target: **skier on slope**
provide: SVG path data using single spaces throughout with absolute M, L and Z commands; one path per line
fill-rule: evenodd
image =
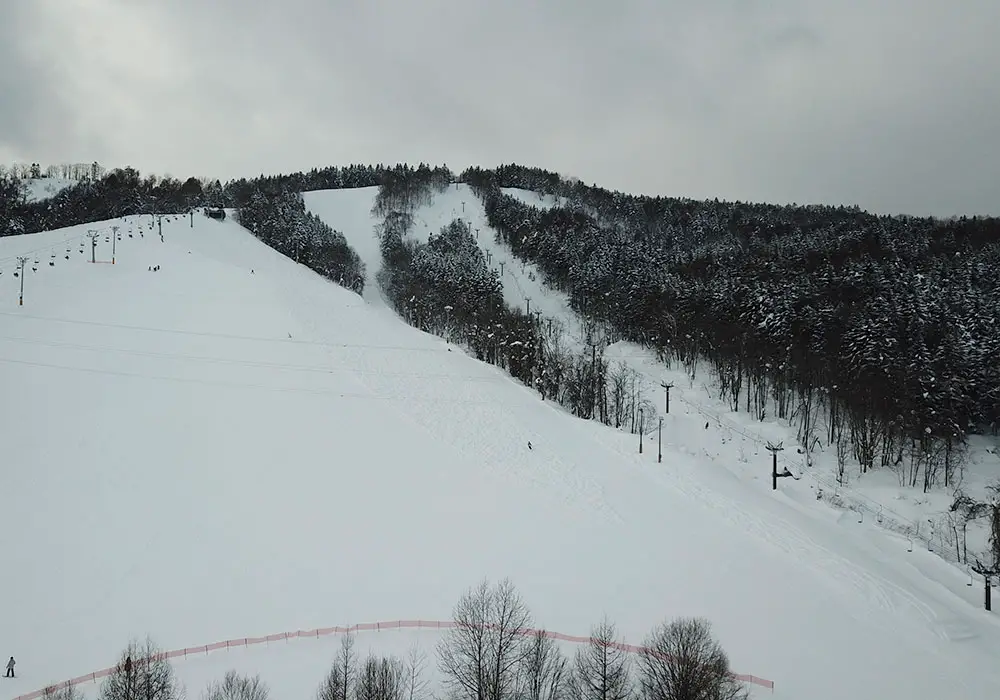
M 6 669 L 6 677 L 13 678 L 14 674 L 15 661 L 13 656 L 11 656 L 7 664 Z

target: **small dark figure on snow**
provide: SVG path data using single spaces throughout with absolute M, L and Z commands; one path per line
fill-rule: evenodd
M 528 441 L 527 444 L 528 449 L 531 450 L 533 449 L 530 441 Z
M 13 656 L 11 656 L 7 664 L 6 669 L 6 676 L 4 677 L 13 678 L 14 674 L 15 661 Z

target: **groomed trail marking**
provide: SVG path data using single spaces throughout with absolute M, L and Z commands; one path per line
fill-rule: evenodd
M 333 635 L 360 632 L 405 629 L 451 629 L 459 626 L 452 621 L 412 620 L 397 620 L 384 622 L 364 623 L 348 626 L 338 626 L 273 634 L 262 637 L 248 637 L 233 639 L 200 646 L 190 647 L 164 652 L 160 658 L 183 658 L 194 655 L 206 655 L 210 652 L 272 642 L 303 638 L 316 638 Z M 34 700 L 41 697 L 47 688 L 55 688 L 97 681 L 111 674 L 116 667 L 109 667 L 58 683 L 51 684 L 42 689 L 18 696 L 12 700 Z M 521 635 L 543 635 L 557 640 L 578 643 L 589 643 L 592 638 L 549 631 L 528 628 L 520 630 Z M 773 690 L 775 682 L 750 674 L 734 674 L 735 679 Z M 647 651 L 646 647 L 616 642 L 613 647 L 632 653 L 641 653 Z

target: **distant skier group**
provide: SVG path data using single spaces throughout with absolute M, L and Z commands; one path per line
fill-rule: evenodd
M 147 269 L 150 271 L 159 271 L 160 267 L 160 265 L 156 265 L 158 266 L 151 266 Z

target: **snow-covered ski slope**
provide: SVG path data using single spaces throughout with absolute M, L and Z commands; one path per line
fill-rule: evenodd
M 870 472 L 861 479 L 857 463 L 848 466 L 842 484 L 836 481 L 837 460 L 835 447 L 814 449 L 807 459 L 799 447 L 796 428 L 775 418 L 772 406 L 765 422 L 756 421 L 746 411 L 734 412 L 729 403 L 718 400 L 718 383 L 704 363 L 693 379 L 677 362 L 671 368 L 658 361 L 653 352 L 627 342 L 616 342 L 606 349 L 605 356 L 616 370 L 621 363 L 638 373 L 644 395 L 653 405 L 647 406 L 648 430 L 656 429 L 657 419 L 649 412 L 662 410 L 663 383 L 670 384 L 673 414 L 664 427 L 664 440 L 743 477 L 766 482 L 770 464 L 766 442 L 782 443 L 786 449 L 779 454 L 779 465 L 804 478 L 799 485 L 788 484 L 783 490 L 808 503 L 819 498 L 857 512 L 855 517 L 868 518 L 949 560 L 968 572 L 968 565 L 958 563 L 960 547 L 956 539 L 951 489 L 939 488 L 925 494 L 920 488 L 901 486 L 899 475 L 887 468 Z M 414 235 L 424 239 L 458 217 L 469 224 L 494 270 L 502 277 L 504 298 L 510 306 L 536 311 L 563 329 L 563 348 L 582 350 L 587 339 L 578 315 L 571 310 L 567 295 L 544 284 L 544 277 L 534 266 L 515 259 L 506 245 L 497 243 L 478 198 L 465 186 L 458 184 L 437 197 L 433 205 L 417 211 Z M 969 435 L 966 463 L 961 475 L 962 490 L 976 499 L 987 498 L 986 487 L 1000 476 L 1000 438 Z M 345 207 L 340 203 L 355 195 L 346 193 L 307 193 L 307 200 L 351 231 L 360 231 L 355 246 L 364 251 L 370 270 L 378 270 L 378 253 L 374 240 L 363 232 L 371 226 L 363 202 L 356 207 Z M 968 530 L 968 551 L 981 551 L 987 546 L 988 524 L 985 519 L 971 523 Z M 508 188 L 504 192 L 529 205 L 545 208 L 557 204 L 556 197 Z M 382 303 L 372 284 L 367 297 L 375 304 Z
M 890 611 L 895 622 L 872 623 L 891 636 L 897 624 L 915 624 L 938 645 L 941 664 L 972 663 L 966 679 L 992 673 L 972 660 L 999 647 L 997 617 L 982 610 L 982 586 L 926 549 L 919 540 L 910 541 L 885 530 L 891 516 L 860 490 L 851 497 L 844 488 L 837 495 L 850 505 L 855 496 L 870 515 L 830 508 L 815 495 L 828 484 L 821 455 L 815 457 L 817 464 L 797 481 L 783 480 L 778 493 L 771 492 L 765 439 L 794 444 L 794 430 L 778 422 L 758 423 L 728 412 L 682 372 L 658 366 L 646 353 L 627 343 L 617 343 L 608 350 L 608 358 L 625 362 L 639 371 L 653 397 L 662 401 L 661 378 L 674 383 L 672 412 L 664 417 L 664 463 L 656 465 L 656 428 L 651 429 L 643 458 L 637 455 L 633 436 L 618 436 L 617 443 L 633 453 L 623 458 L 650 467 L 636 479 L 669 479 L 671 495 L 649 493 L 650 507 L 671 522 L 669 502 L 683 486 L 689 498 L 718 513 L 715 522 L 735 523 L 747 534 L 790 555 L 825 582 L 820 588 L 801 587 L 767 573 L 765 565 L 750 579 L 733 574 L 728 559 L 706 548 L 698 563 L 715 569 L 725 596 L 744 593 L 757 601 L 733 618 L 750 626 L 780 624 L 800 598 L 813 598 L 838 620 L 867 618 L 849 606 L 826 598 L 825 586 L 852 589 L 880 611 Z M 890 670 L 892 652 L 851 621 L 845 630 L 825 629 L 819 618 L 802 617 L 803 629 L 783 640 L 764 632 L 758 640 L 782 659 L 776 690 L 797 697 L 875 697 L 914 692 L 918 698 L 934 694 L 928 685 L 905 690 L 911 679 L 933 680 L 935 669 L 902 661 L 898 673 Z M 563 325 L 566 345 L 582 345 L 582 328 L 565 295 L 548 287 L 533 266 L 520 263 L 493 236 L 479 201 L 467 187 L 456 184 L 416 213 L 414 235 L 423 240 L 457 217 L 468 222 L 495 270 L 503 260 L 504 296 L 509 304 L 538 310 Z M 307 207 L 343 233 L 368 263 L 370 283 L 364 295 L 372 305 L 385 308 L 373 279 L 380 263 L 369 214 L 376 188 L 305 193 Z M 649 537 L 652 542 L 687 536 L 695 531 L 676 523 Z M 507 191 L 530 205 L 552 206 L 553 199 L 524 191 Z M 895 500 L 891 506 L 915 518 L 927 515 L 916 506 Z M 801 458 L 793 453 L 782 460 L 800 474 Z M 792 694 L 785 673 L 802 679 Z M 959 693 L 959 684 L 939 690 L 949 697 Z M 686 584 L 705 591 L 695 574 Z M 975 457 L 988 462 L 992 455 L 984 450 Z M 715 619 L 714 604 L 702 610 Z M 595 435 L 611 432 L 592 424 Z M 899 631 L 911 643 L 916 637 Z M 759 616 L 751 623 L 750 608 Z M 880 677 L 878 692 L 871 681 Z M 996 681 L 984 676 L 985 685 Z M 971 472 L 970 481 L 982 475 Z
M 460 593 L 483 578 L 511 577 L 533 610 L 537 626 L 582 635 L 606 613 L 629 641 L 638 642 L 655 623 L 681 614 L 710 617 L 736 671 L 775 680 L 776 698 L 977 697 L 1000 686 L 997 622 L 977 605 L 981 591 L 963 588 L 959 574 L 925 550 L 899 556 L 904 544 L 825 508 L 753 488 L 678 444 L 658 466 L 653 448 L 637 456 L 633 437 L 573 418 L 492 368 L 403 323 L 377 302 L 374 284 L 362 299 L 278 255 L 236 225 L 198 217 L 164 220 L 162 242 L 148 216 L 0 240 L 0 434 L 3 448 L 0 655 L 16 656 L 18 677 L 0 684 L 6 699 L 112 664 L 130 637 L 149 634 L 165 650 L 292 630 L 380 620 L 447 618 Z M 335 638 L 281 642 L 174 661 L 178 674 L 194 695 L 229 668 L 260 673 L 277 697 L 312 697 L 336 646 Z M 369 215 L 374 189 L 308 194 L 308 205 L 345 234 L 376 272 Z M 431 654 L 438 632 L 367 632 L 358 645 L 401 654 L 414 642 Z M 96 264 L 89 263 L 88 229 L 110 236 L 110 225 L 121 227 L 113 266 L 110 243 L 100 236 Z M 27 254 L 23 307 L 18 305 L 17 256 Z M 455 191 L 435 203 L 447 215 Z

